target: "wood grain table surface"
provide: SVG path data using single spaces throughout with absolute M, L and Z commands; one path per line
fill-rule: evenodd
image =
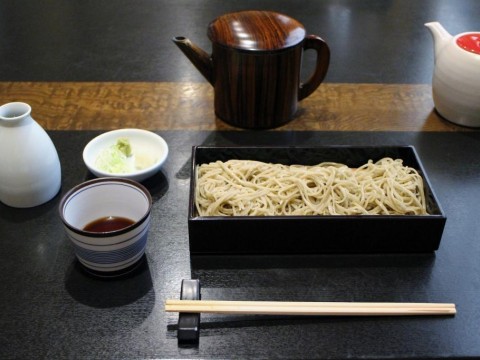
M 0 102 L 22 101 L 32 105 L 32 117 L 47 130 L 106 130 L 131 127 L 155 130 L 241 130 L 227 124 L 215 116 L 213 108 L 213 89 L 207 82 L 0 82 Z M 311 96 L 300 102 L 298 111 L 294 119 L 285 125 L 275 129 L 275 131 L 305 130 L 316 131 L 469 131 L 473 129 L 458 126 L 445 120 L 435 112 L 429 84 L 373 84 L 323 83 Z

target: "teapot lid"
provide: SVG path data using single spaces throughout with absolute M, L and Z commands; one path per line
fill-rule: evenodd
M 219 17 L 210 23 L 208 29 L 208 36 L 212 42 L 220 44 L 224 46 L 242 50 L 259 51 L 267 51 L 278 50 L 292 47 L 303 41 L 306 33 L 303 25 L 296 20 L 285 15 L 279 13 L 267 11 L 253 11 L 244 11 L 226 14 Z
M 480 54 L 480 33 L 469 33 L 459 37 L 456 42 L 458 46 L 465 50 L 476 54 Z

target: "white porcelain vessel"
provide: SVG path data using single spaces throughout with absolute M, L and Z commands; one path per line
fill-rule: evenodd
M 480 127 L 480 32 L 467 32 L 452 36 L 439 22 L 431 22 L 424 25 L 430 30 L 434 41 L 435 63 L 432 85 L 432 93 L 435 107 L 441 116 L 454 123 L 465 126 L 474 127 Z
M 58 193 L 61 186 L 61 168 L 59 158 L 55 146 L 46 132 L 31 116 L 31 108 L 28 104 L 20 102 L 12 102 L 0 106 L 0 202 L 12 207 L 25 208 L 37 206 L 50 200 Z

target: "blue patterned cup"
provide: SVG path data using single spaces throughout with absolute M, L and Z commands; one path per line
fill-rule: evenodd
M 64 225 L 68 237 L 71 241 L 78 260 L 87 268 L 97 272 L 110 273 L 124 270 L 136 264 L 141 258 L 145 251 L 150 221 L 150 215 L 152 204 L 152 199 L 148 190 L 140 184 L 132 180 L 120 178 L 100 178 L 85 182 L 76 186 L 65 194 L 60 203 L 59 208 L 60 217 Z

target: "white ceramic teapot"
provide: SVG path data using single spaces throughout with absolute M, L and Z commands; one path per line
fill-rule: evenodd
M 434 41 L 435 65 L 432 86 L 433 98 L 435 106 L 440 115 L 452 122 L 460 125 L 472 127 L 480 127 L 480 32 L 465 32 L 452 37 L 439 22 L 431 22 L 424 25 L 430 30 Z

